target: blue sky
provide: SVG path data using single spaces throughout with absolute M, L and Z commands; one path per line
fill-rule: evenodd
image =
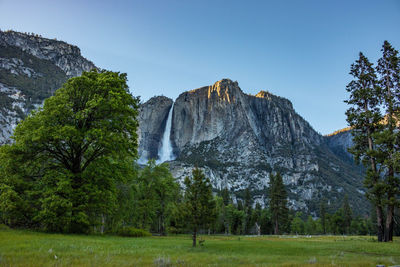
M 56 38 L 80 47 L 83 55 L 102 68 L 128 73 L 129 85 L 133 94 L 138 95 L 144 101 L 155 95 L 163 95 L 174 98 L 184 91 L 211 84 L 223 78 L 229 78 L 237 81 L 244 92 L 254 94 L 263 89 L 291 100 L 297 112 L 307 120 L 319 133 L 326 134 L 346 126 L 344 113 L 347 107 L 343 102 L 347 97 L 345 86 L 352 79 L 348 74 L 351 65 L 361 50 L 374 62 L 380 57 L 380 49 L 384 40 L 388 40 L 396 49 L 400 50 L 400 0 L 366 1 L 306 1 L 224 1 L 220 0 L 206 1 L 144 1 L 82 1 L 0 0 L 0 30 L 12 29 L 24 32 L 34 32 L 49 38 Z

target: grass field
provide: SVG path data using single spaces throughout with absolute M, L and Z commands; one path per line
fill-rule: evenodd
M 312 237 L 274 236 L 250 237 L 240 236 L 201 236 L 205 241 L 203 246 L 192 248 L 190 237 L 185 235 L 179 236 L 139 238 L 129 238 L 110 236 L 93 236 L 52 234 L 2 229 L 0 233 L 0 266 L 375 266 L 380 263 L 389 266 L 400 264 L 400 239 L 396 237 L 394 242 L 381 244 L 377 243 L 374 238 L 354 236 L 349 237 L 335 236 Z

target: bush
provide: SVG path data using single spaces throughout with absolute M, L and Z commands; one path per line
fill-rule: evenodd
M 0 231 L 5 231 L 10 229 L 8 226 L 4 224 L 0 224 Z
M 141 229 L 139 229 L 132 227 L 124 227 L 120 229 L 117 232 L 118 235 L 128 237 L 146 237 L 151 236 L 151 234 L 145 230 Z

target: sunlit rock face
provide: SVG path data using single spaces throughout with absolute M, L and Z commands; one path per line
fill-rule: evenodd
M 210 179 L 215 189 L 229 188 L 234 198 L 240 199 L 244 189 L 248 188 L 252 191 L 254 201 L 266 204 L 269 176 L 271 171 L 278 171 L 282 174 L 289 193 L 290 205 L 295 209 L 317 212 L 320 200 L 325 197 L 329 199 L 333 206 L 340 206 L 343 195 L 348 194 L 353 203 L 362 203 L 366 200 L 362 194 L 362 175 L 352 162 L 345 160 L 333 152 L 325 138 L 319 134 L 299 115 L 295 111 L 290 101 L 265 91 L 260 92 L 254 96 L 243 93 L 237 82 L 227 79 L 223 79 L 210 86 L 184 92 L 175 100 L 172 117 L 171 142 L 177 159 L 170 162 L 171 171 L 179 180 L 190 174 L 194 166 L 202 168 Z M 157 152 L 168 113 L 173 101 L 164 97 L 156 97 L 143 104 L 140 124 L 147 128 L 147 135 L 141 134 L 139 154 L 157 158 Z M 365 204 L 361 204 L 361 212 L 368 208 Z
M 79 48 L 64 42 L 45 38 L 35 35 L 22 33 L 11 31 L 4 32 L 0 31 L 0 144 L 9 143 L 14 129 L 20 120 L 26 116 L 31 110 L 36 108 L 42 104 L 45 99 L 53 94 L 68 78 L 81 75 L 82 71 L 89 71 L 94 68 L 96 68 L 94 64 L 81 56 Z

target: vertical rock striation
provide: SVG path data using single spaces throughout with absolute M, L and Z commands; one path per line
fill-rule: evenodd
M 267 92 L 263 91 L 254 96 L 243 93 L 237 83 L 226 78 L 211 85 L 182 93 L 175 101 L 173 112 L 171 139 L 177 159 L 169 163 L 174 176 L 183 179 L 195 165 L 203 168 L 206 174 L 211 180 L 215 189 L 229 188 L 234 196 L 240 197 L 245 188 L 251 188 L 254 200 L 264 205 L 267 194 L 267 187 L 271 170 L 281 172 L 289 191 L 290 205 L 295 209 L 317 212 L 319 201 L 326 196 L 338 207 L 344 194 L 348 194 L 354 203 L 361 203 L 365 198 L 359 190 L 362 186 L 360 172 L 354 169 L 352 164 L 334 153 L 323 136 L 319 134 L 299 115 L 295 111 L 290 101 Z M 172 99 L 166 104 L 166 99 L 157 97 L 150 100 L 142 106 L 141 124 L 147 128 L 147 137 L 141 135 L 139 153 L 156 158 L 156 152 L 162 135 L 159 129 L 164 129 L 168 109 L 172 103 Z M 362 205 L 361 211 L 367 209 L 367 205 Z

